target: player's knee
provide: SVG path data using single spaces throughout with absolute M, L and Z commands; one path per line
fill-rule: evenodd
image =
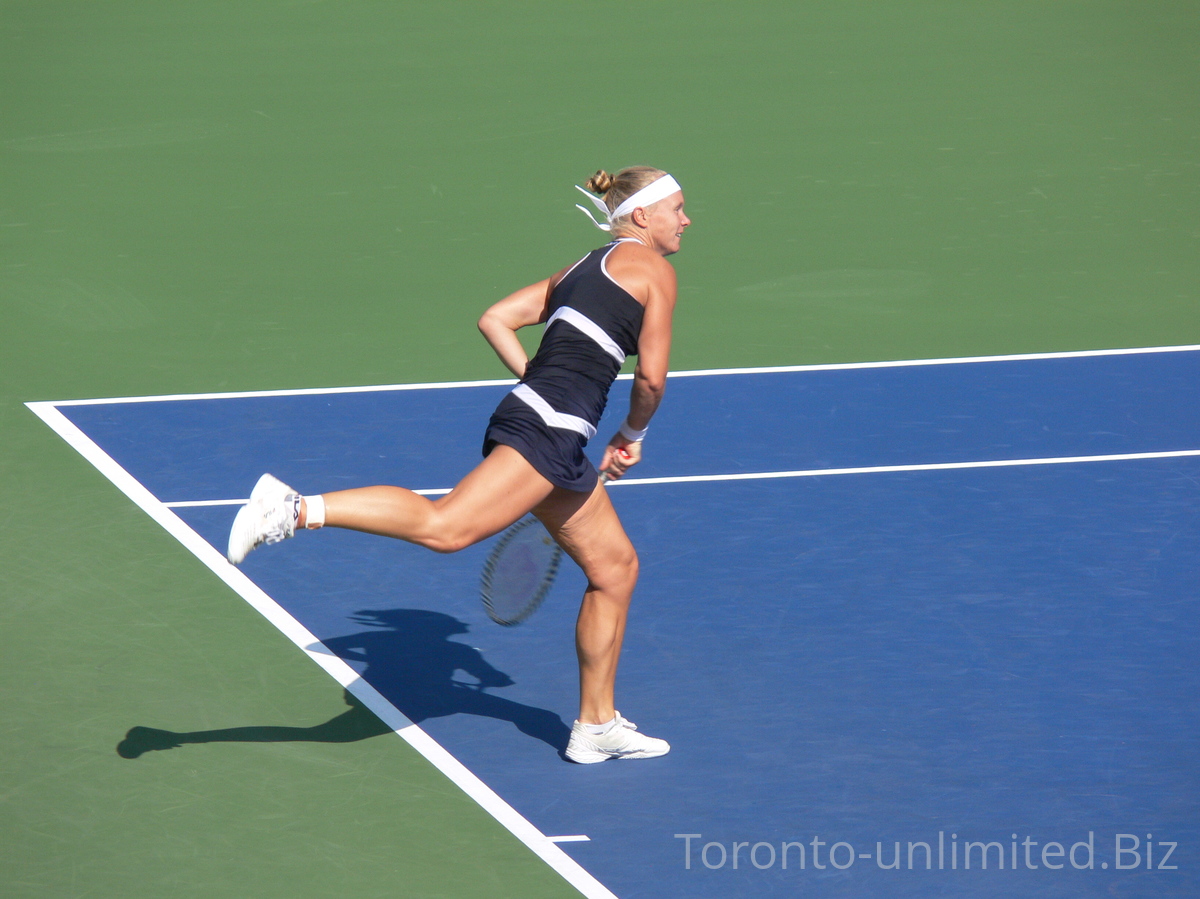
M 445 554 L 450 554 L 458 552 L 477 542 L 468 534 L 460 531 L 453 531 L 432 535 L 422 542 L 426 547 L 438 553 Z
M 637 553 L 633 546 L 629 544 L 627 552 L 623 556 L 621 560 L 621 564 L 626 573 L 626 577 L 633 583 L 636 583 L 640 569 L 640 561 Z
M 416 542 L 438 553 L 445 554 L 451 554 L 462 550 L 476 542 L 478 538 L 471 529 L 452 519 L 436 518 L 431 521 L 427 530 Z
M 631 593 L 637 581 L 639 570 L 639 560 L 636 551 L 631 544 L 627 545 L 608 554 L 603 563 L 590 579 L 595 585 L 607 591 L 626 594 Z
M 415 542 L 441 554 L 449 554 L 458 552 L 478 542 L 489 534 L 481 530 L 478 522 L 466 519 L 460 514 L 456 514 L 452 511 L 440 508 L 435 505 L 433 512 L 427 520 L 420 536 Z

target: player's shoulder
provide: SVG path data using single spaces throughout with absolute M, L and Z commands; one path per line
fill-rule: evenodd
M 627 241 L 618 245 L 612 255 L 610 264 L 615 263 L 637 270 L 645 276 L 656 279 L 667 278 L 674 280 L 675 274 L 674 267 L 664 256 L 639 242 Z

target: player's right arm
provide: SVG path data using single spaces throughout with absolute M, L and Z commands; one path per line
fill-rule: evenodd
M 630 397 L 630 410 L 625 424 L 632 430 L 642 430 L 646 428 L 661 402 L 665 390 L 671 344 L 673 315 L 677 292 L 677 283 L 674 268 L 662 258 L 656 256 L 651 258 L 641 287 L 646 298 L 638 344 L 638 361 L 635 369 Z M 641 441 L 632 441 L 619 432 L 610 440 L 605 452 L 602 468 L 618 478 L 641 459 Z
M 676 301 L 677 286 L 674 268 L 664 260 L 656 260 L 654 275 L 647 285 L 648 291 L 638 343 L 638 356 L 630 402 L 630 412 L 627 420 L 630 427 L 637 430 L 644 429 L 657 409 L 665 390 L 672 336 L 673 313 Z

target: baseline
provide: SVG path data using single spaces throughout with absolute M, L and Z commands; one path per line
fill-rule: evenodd
M 1200 344 L 1169 346 L 964 357 L 784 366 L 689 370 L 668 372 L 668 378 L 704 377 L 737 374 L 759 374 L 865 370 L 874 369 L 1084 358 L 1095 358 L 1147 354 L 1178 353 L 1200 351 Z M 257 391 L 157 395 L 48 401 L 43 404 L 57 407 L 198 400 L 331 395 L 376 392 L 515 385 L 518 381 L 511 379 L 435 382 L 325 388 L 303 388 Z M 631 380 L 633 376 L 629 373 L 617 375 L 617 380 Z

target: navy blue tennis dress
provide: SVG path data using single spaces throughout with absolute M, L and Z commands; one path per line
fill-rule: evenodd
M 513 447 L 555 486 L 589 493 L 596 488 L 598 473 L 582 449 L 596 433 L 609 390 L 627 356 L 636 353 L 645 308 L 610 277 L 604 264 L 607 257 L 621 241 L 617 240 L 590 253 L 568 271 L 551 292 L 545 330 L 538 351 L 528 365 L 523 379 L 500 403 L 491 417 L 484 440 L 485 457 L 498 443 Z

